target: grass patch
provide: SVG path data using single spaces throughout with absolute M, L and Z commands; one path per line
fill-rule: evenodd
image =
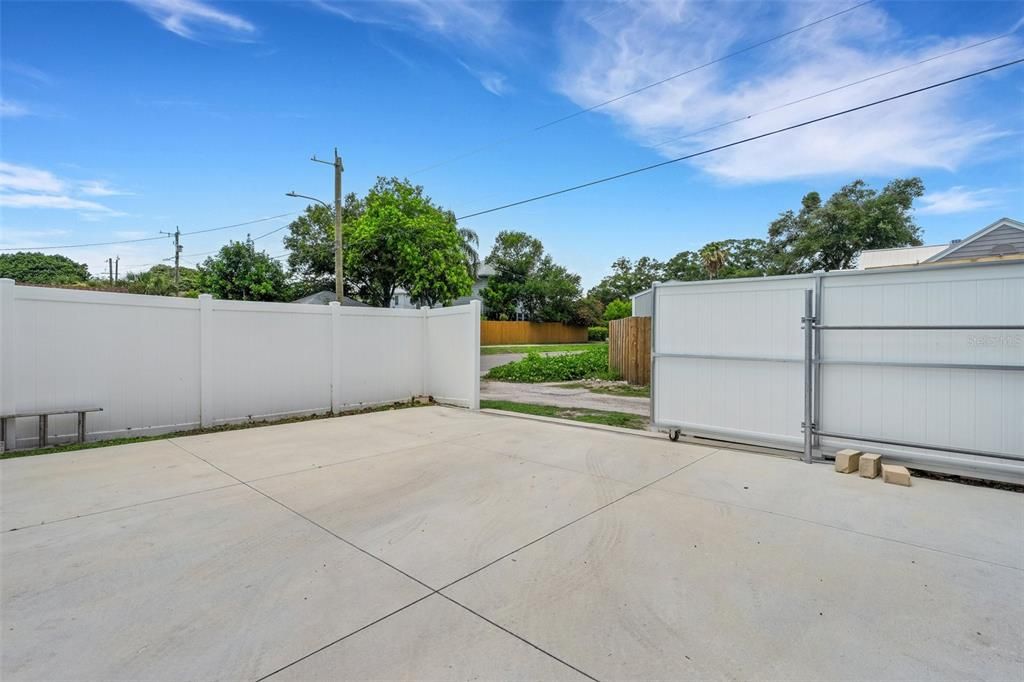
M 556 385 L 561 388 L 580 388 L 585 389 L 593 393 L 627 397 L 635 397 L 648 398 L 650 394 L 649 386 L 638 386 L 622 383 L 580 382 L 571 382 Z
M 481 400 L 481 408 L 502 410 L 547 417 L 640 430 L 646 430 L 649 422 L 645 417 L 627 413 L 576 408 L 563 408 L 559 407 L 500 400 Z
M 481 355 L 509 354 L 514 353 L 525 353 L 534 352 L 538 353 L 555 352 L 573 352 L 590 350 L 598 346 L 603 348 L 607 352 L 607 343 L 588 343 L 584 344 L 553 344 L 531 345 L 515 345 L 481 346 Z
M 617 379 L 609 370 L 606 346 L 596 344 L 583 352 L 559 355 L 543 355 L 533 352 L 528 354 L 521 360 L 492 368 L 486 375 L 486 379 L 522 383 L 531 383 L 569 381 L 585 379 Z
M 421 406 L 411 401 L 403 401 L 385 405 L 371 407 L 334 414 L 329 413 L 317 414 L 273 420 L 261 420 L 153 435 L 139 436 L 65 444 L 25 450 L 6 451 L 0 454 L 0 459 L 8 459 L 106 447 L 197 435 L 283 424 L 362 414 Z

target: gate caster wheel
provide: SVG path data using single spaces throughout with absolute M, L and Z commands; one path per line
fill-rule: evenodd
M 681 433 L 679 429 L 669 431 L 669 436 L 670 440 L 674 442 L 678 441 Z

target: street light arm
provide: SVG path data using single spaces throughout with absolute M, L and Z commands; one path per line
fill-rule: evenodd
M 321 200 L 311 196 L 296 193 L 293 191 L 286 193 L 286 196 L 297 198 L 302 198 L 314 201 L 322 205 L 330 210 L 331 206 L 327 203 Z

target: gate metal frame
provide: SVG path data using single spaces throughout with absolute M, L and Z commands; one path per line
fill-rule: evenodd
M 822 393 L 821 366 L 828 365 L 894 367 L 1010 371 L 1024 371 L 1024 365 L 1009 365 L 974 363 L 954 363 L 854 360 L 826 360 L 820 356 L 820 332 L 825 331 L 999 331 L 1024 331 L 1024 325 L 827 325 L 818 323 L 819 317 L 812 314 L 811 291 L 805 298 L 805 314 L 801 321 L 805 336 L 804 435 L 804 461 L 810 463 L 814 458 L 814 450 L 820 448 L 820 437 L 977 456 L 981 457 L 1024 462 L 1024 454 L 1004 453 L 883 438 L 872 435 L 848 434 L 827 431 L 820 428 L 821 416 L 820 397 Z M 811 429 L 805 428 L 809 422 Z

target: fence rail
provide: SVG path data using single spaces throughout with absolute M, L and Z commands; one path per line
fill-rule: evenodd
M 609 322 L 608 336 L 609 368 L 618 373 L 629 383 L 637 385 L 648 385 L 650 381 L 651 357 L 651 317 L 630 317 Z
M 552 343 L 587 343 L 587 328 L 566 325 L 561 323 L 548 323 L 517 321 L 480 321 L 480 328 L 481 345 L 547 344 Z

